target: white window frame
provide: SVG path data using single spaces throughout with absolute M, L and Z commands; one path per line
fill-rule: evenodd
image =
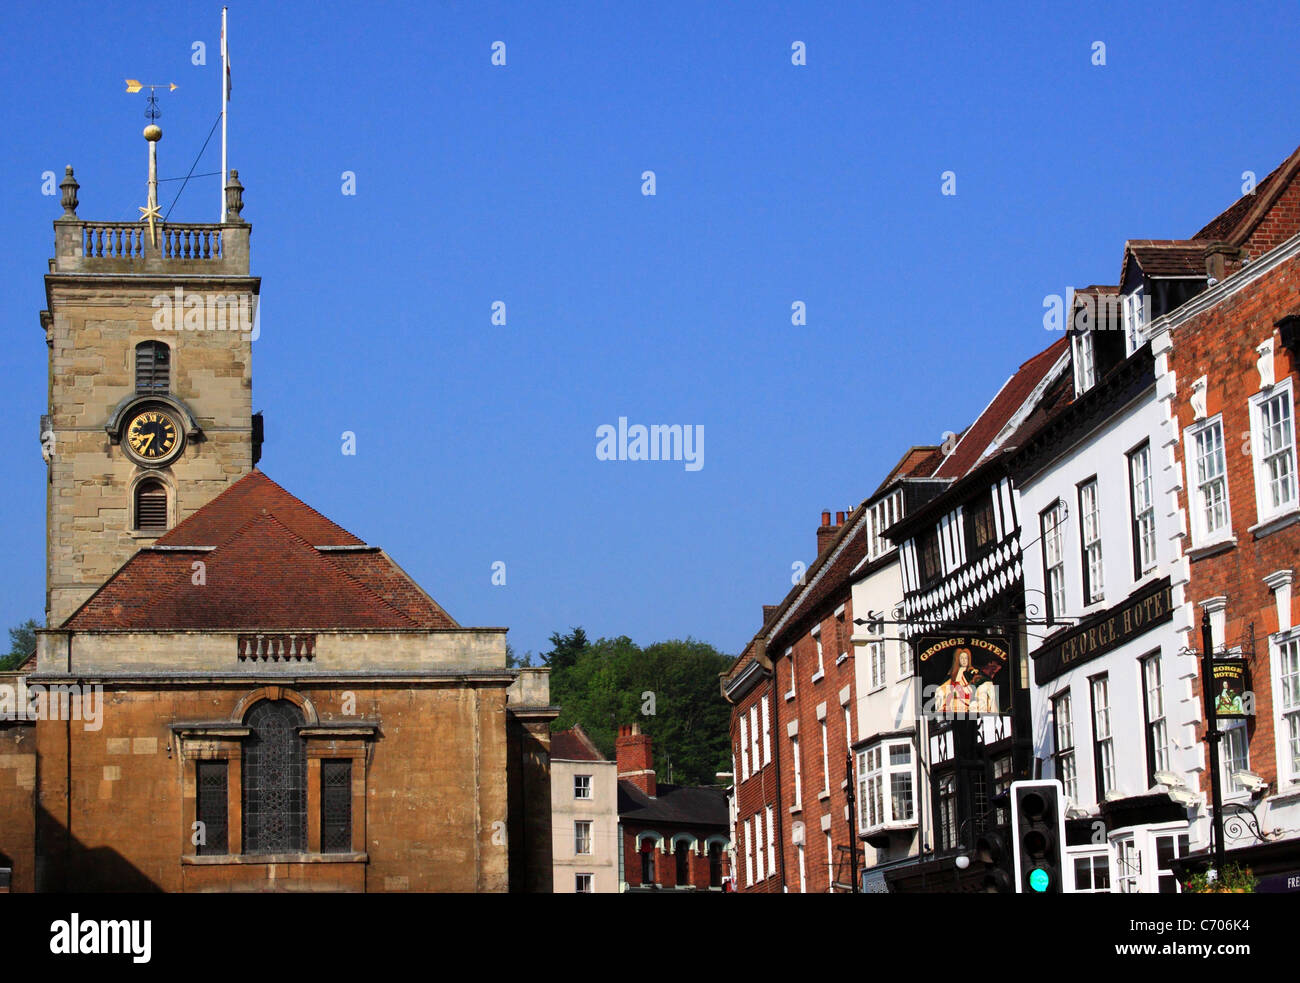
M 594 893 L 594 876 L 590 873 L 575 873 L 575 893 Z
M 752 886 L 754 882 L 754 869 L 752 823 L 752 817 L 742 823 L 742 831 L 745 843 L 746 875 L 746 886 Z
M 912 676 L 915 672 L 910 643 L 904 640 L 898 643 L 899 659 L 899 675 L 901 681 Z
M 909 827 L 916 824 L 916 757 L 912 742 L 905 738 L 879 741 L 858 751 L 857 760 L 858 797 L 859 803 L 859 832 L 867 833 L 877 829 Z M 907 778 L 907 811 L 897 807 L 896 802 L 904 799 L 896 790 L 896 778 Z M 902 763 L 894 763 L 894 750 L 906 750 L 907 760 Z
M 575 856 L 593 856 L 593 820 L 576 820 L 574 826 L 574 850 Z M 583 849 L 584 842 L 587 849 Z
M 764 856 L 763 825 L 763 815 L 756 813 L 753 819 L 755 831 L 754 847 L 755 855 L 755 872 L 757 882 L 766 879 Z
M 769 876 L 774 876 L 777 871 L 775 852 L 774 811 L 772 805 L 767 805 L 765 811 L 766 816 L 767 834 L 768 868 Z
M 820 726 L 821 745 L 822 751 L 823 779 L 823 784 L 820 795 L 828 797 L 830 788 L 829 779 L 829 753 L 827 720 L 823 717 L 819 722 Z
M 1077 486 L 1080 511 L 1080 535 L 1081 557 L 1084 566 L 1083 601 L 1085 607 L 1104 601 L 1105 593 L 1104 564 L 1100 515 L 1100 497 L 1097 477 L 1093 477 Z
M 1117 786 L 1117 773 L 1113 724 L 1113 706 L 1110 698 L 1109 675 L 1104 673 L 1089 679 L 1093 733 L 1093 759 L 1094 769 L 1099 769 L 1099 774 L 1094 776 L 1099 806 Z M 1103 699 L 1098 701 L 1099 693 Z
M 802 806 L 801 758 L 798 734 L 791 736 L 792 756 L 794 771 L 793 779 L 794 789 L 794 801 L 792 810 L 799 810 Z
M 789 701 L 795 698 L 796 692 L 796 681 L 797 671 L 796 662 L 792 646 L 786 650 L 785 654 L 790 666 L 790 689 L 784 694 L 784 698 Z
M 764 694 L 761 704 L 761 715 L 763 731 L 763 766 L 770 764 L 771 758 L 771 733 L 770 720 L 769 697 Z
M 870 559 L 874 560 L 884 555 L 894 548 L 892 543 L 883 534 L 883 530 L 888 528 L 902 517 L 902 492 L 900 490 L 891 493 L 872 506 L 868 514 L 869 527 Z
M 743 711 L 739 714 L 740 734 L 740 751 L 742 774 L 742 781 L 748 780 L 750 776 L 748 727 L 748 715 Z
M 870 680 L 869 693 L 886 687 L 887 682 L 887 676 L 885 646 L 885 641 L 868 641 L 867 647 L 869 674 Z
M 1113 883 L 1110 854 L 1107 850 L 1090 853 L 1076 853 L 1070 855 L 1071 862 L 1070 867 L 1074 893 L 1113 893 Z M 1087 862 L 1091 886 L 1086 888 L 1080 888 L 1078 881 L 1077 865 L 1081 862 Z M 1108 884 L 1103 888 L 1096 887 L 1096 872 L 1099 865 L 1106 871 Z
M 1294 404 L 1291 377 L 1251 397 L 1249 403 L 1251 434 L 1251 448 L 1258 522 L 1262 524 L 1300 510 L 1300 497 L 1297 486 L 1297 461 Z M 1266 446 L 1263 416 L 1265 406 L 1279 400 L 1286 410 L 1286 427 L 1290 437 L 1284 445 L 1265 456 Z M 1272 480 L 1267 469 L 1271 460 L 1284 460 L 1288 468 L 1286 482 L 1289 497 L 1275 505 L 1272 501 Z
M 1040 527 L 1043 543 L 1045 590 L 1051 603 L 1050 619 L 1054 623 L 1065 618 L 1066 604 L 1066 585 L 1064 535 L 1066 516 L 1063 512 L 1064 502 L 1060 498 L 1040 514 Z
M 1062 784 L 1067 799 L 1074 803 L 1079 804 L 1078 781 L 1077 746 L 1073 723 L 1072 694 L 1070 689 L 1054 694 L 1049 703 L 1052 709 L 1054 775 Z M 1062 737 L 1068 737 L 1067 743 Z M 1061 751 L 1062 747 L 1070 750 Z
M 574 774 L 574 796 L 575 800 L 588 800 L 592 799 L 592 775 L 586 774 Z
M 1154 481 L 1151 466 L 1151 446 L 1149 441 L 1128 454 L 1133 547 L 1135 552 L 1134 563 L 1136 577 L 1140 579 L 1157 567 L 1157 547 L 1154 496 Z M 1140 463 L 1144 472 L 1140 477 L 1136 466 Z
M 1273 679 L 1275 748 L 1279 789 L 1300 784 L 1300 631 L 1294 630 L 1269 643 L 1276 647 L 1271 653 L 1270 663 Z
M 1220 766 L 1223 779 L 1223 793 L 1228 796 L 1243 796 L 1249 793 L 1249 789 L 1235 780 L 1233 776 L 1236 771 L 1250 771 L 1249 737 L 1247 727 L 1247 719 L 1223 721 L 1220 727 L 1222 738 L 1220 742 Z M 1238 764 L 1234 765 L 1233 750 L 1239 746 L 1242 754 L 1237 759 Z
M 842 708 L 844 719 L 846 753 L 851 753 L 852 749 L 851 708 L 849 703 L 843 703 Z
M 834 890 L 834 870 L 833 845 L 832 834 L 828 829 L 825 834 L 827 861 L 827 875 L 828 879 L 827 892 L 832 894 Z
M 819 625 L 812 630 L 811 635 L 816 645 L 817 669 L 811 678 L 811 682 L 815 683 L 824 677 L 825 672 L 824 663 L 824 653 L 821 638 L 821 626 Z
M 1076 333 L 1073 339 L 1074 348 L 1072 360 L 1074 365 L 1076 393 L 1080 394 L 1092 388 L 1096 383 L 1095 358 L 1095 348 L 1092 329 Z
M 1138 893 L 1140 889 L 1140 853 L 1134 836 L 1130 834 L 1114 839 L 1114 850 L 1115 862 L 1112 867 L 1111 875 L 1111 889 L 1113 893 Z
M 1184 432 L 1184 462 L 1191 516 L 1190 520 L 1192 543 L 1194 547 L 1212 546 L 1233 539 L 1230 492 L 1227 479 L 1227 454 L 1222 414 L 1216 415 L 1187 428 Z M 1205 481 L 1200 481 L 1198 442 L 1201 434 L 1218 431 L 1221 471 Z M 1203 490 L 1218 482 L 1222 483 L 1222 500 L 1223 523 L 1210 528 L 1207 522 L 1206 505 Z
M 1141 346 L 1140 334 L 1145 324 L 1144 289 L 1140 284 L 1136 289 L 1124 295 L 1122 301 L 1122 317 L 1126 343 L 1126 355 L 1130 355 Z
M 1144 740 L 1151 744 L 1153 731 L 1158 734 L 1158 743 L 1152 744 L 1153 771 L 1157 772 L 1170 770 L 1171 757 L 1169 743 L 1167 714 L 1163 689 L 1163 667 L 1161 663 L 1161 654 L 1158 650 L 1139 659 L 1139 674 L 1143 690 L 1144 722 Z
M 751 747 L 751 772 L 756 773 L 761 769 L 759 721 L 759 709 L 757 703 L 750 706 L 750 718 L 749 723 Z

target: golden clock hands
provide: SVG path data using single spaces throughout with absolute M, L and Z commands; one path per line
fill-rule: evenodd
M 150 432 L 141 443 L 139 450 L 143 453 L 147 451 L 155 435 L 153 432 Z

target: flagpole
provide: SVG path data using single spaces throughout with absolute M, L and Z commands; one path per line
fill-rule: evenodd
M 221 126 L 222 130 L 221 153 L 220 192 L 221 196 L 220 215 L 222 225 L 226 222 L 227 214 L 225 188 L 228 173 L 227 164 L 227 113 L 229 64 L 227 34 L 227 8 L 223 6 L 222 15 L 221 42 L 222 69 L 220 78 L 222 97 Z

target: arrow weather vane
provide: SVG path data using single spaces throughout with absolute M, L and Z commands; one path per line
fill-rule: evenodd
M 150 121 L 142 133 L 149 144 L 149 168 L 147 205 L 139 208 L 141 215 L 140 221 L 149 223 L 151 245 L 156 250 L 158 246 L 156 222 L 162 221 L 157 199 L 157 143 L 161 138 L 162 132 L 155 122 L 162 115 L 157 102 L 156 89 L 166 87 L 172 92 L 178 87 L 175 83 L 159 84 L 144 84 L 134 79 L 126 79 L 126 90 L 128 94 L 137 93 L 146 88 L 150 90 L 144 115 Z

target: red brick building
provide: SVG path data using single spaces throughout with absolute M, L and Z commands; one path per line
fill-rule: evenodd
M 818 557 L 780 605 L 764 608 L 764 626 L 721 680 L 723 695 L 733 706 L 731 733 L 734 760 L 736 877 L 739 891 L 820 893 L 847 888 L 853 881 L 849 859 L 853 835 L 848 818 L 848 799 L 852 786 L 850 757 L 855 699 L 851 573 L 867 552 L 866 510 L 860 507 L 849 514 L 824 512 L 817 533 Z
M 676 890 L 721 891 L 729 874 L 728 806 L 725 791 L 719 787 L 683 786 L 657 782 L 651 737 L 634 724 L 621 727 L 615 744 L 618 773 L 618 803 L 624 891 Z
M 1224 733 L 1220 752 L 1226 847 L 1264 875 L 1295 870 L 1300 854 L 1300 633 L 1296 626 L 1292 584 L 1300 551 L 1300 494 L 1298 490 L 1294 392 L 1300 361 L 1300 154 L 1299 149 L 1254 189 L 1180 247 L 1187 250 L 1203 279 L 1203 292 L 1143 328 L 1156 356 L 1159 393 L 1169 406 L 1164 442 L 1181 482 L 1173 506 L 1183 512 L 1184 610 L 1188 647 L 1200 650 L 1202 614 L 1208 613 L 1217 657 L 1239 656 L 1247 660 L 1255 715 L 1219 724 Z M 1209 757 L 1199 790 L 1209 798 Z M 1126 268 L 1136 254 L 1130 243 Z

